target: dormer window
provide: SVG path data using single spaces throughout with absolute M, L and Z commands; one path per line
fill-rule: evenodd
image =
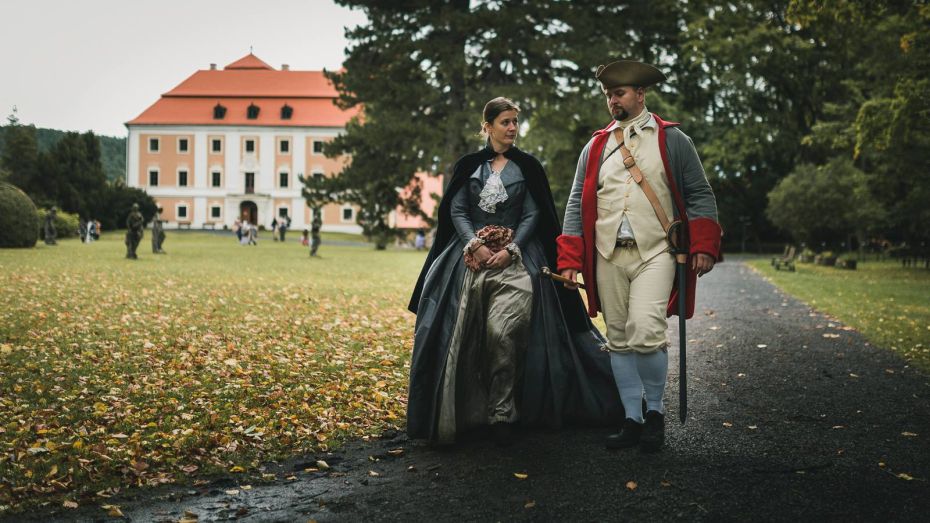
M 213 107 L 213 118 L 219 120 L 224 119 L 226 112 L 226 107 L 218 103 Z
M 286 104 L 281 108 L 281 119 L 283 120 L 287 120 L 291 119 L 293 112 L 293 108 Z
M 247 109 L 247 118 L 250 119 L 257 119 L 257 118 L 259 114 L 260 108 L 254 104 L 250 104 L 250 105 Z

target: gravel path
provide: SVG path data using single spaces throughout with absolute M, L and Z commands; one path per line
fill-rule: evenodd
M 132 521 L 178 521 L 188 509 L 204 521 L 316 521 L 685 520 L 849 520 L 928 521 L 930 509 L 930 378 L 890 352 L 870 346 L 859 334 L 785 296 L 743 264 L 726 261 L 701 280 L 697 314 L 689 324 L 690 419 L 683 427 L 678 421 L 678 383 L 677 350 L 672 351 L 668 404 L 666 450 L 657 455 L 603 449 L 605 429 L 571 428 L 556 432 L 524 432 L 512 448 L 500 449 L 480 437 L 445 450 L 413 445 L 403 434 L 388 434 L 383 440 L 353 443 L 338 453 L 309 457 L 279 466 L 279 470 L 296 471 L 296 479 L 244 490 L 233 478 L 222 478 L 197 489 L 171 488 L 120 501 L 123 513 Z M 105 515 L 100 508 L 67 513 L 67 520 L 94 521 Z M 318 458 L 332 466 L 328 473 L 303 473 Z M 669 331 L 677 347 L 677 332 Z

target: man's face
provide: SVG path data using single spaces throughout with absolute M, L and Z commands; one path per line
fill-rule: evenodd
M 630 86 L 617 86 L 605 91 L 605 95 L 609 111 L 612 116 L 617 117 L 621 120 L 625 120 L 633 116 L 638 116 L 644 107 L 645 89 L 640 87 Z

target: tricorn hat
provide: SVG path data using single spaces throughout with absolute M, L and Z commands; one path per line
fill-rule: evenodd
M 601 84 L 603 89 L 611 89 L 618 86 L 625 85 L 644 87 L 649 87 L 667 79 L 665 74 L 652 65 L 630 60 L 619 60 L 606 65 L 601 65 L 597 68 L 596 77 Z

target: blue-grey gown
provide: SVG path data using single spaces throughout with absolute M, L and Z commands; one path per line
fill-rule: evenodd
M 463 248 L 476 231 L 487 225 L 502 225 L 515 231 L 514 240 L 522 253 L 516 263 L 524 267 L 532 286 L 531 317 L 515 381 L 515 394 L 519 424 L 531 426 L 559 427 L 567 422 L 604 425 L 620 423 L 623 415 L 619 397 L 612 378 L 608 354 L 602 350 L 605 340 L 585 315 L 577 314 L 586 325 L 570 329 L 563 306 L 582 307 L 580 300 L 567 305 L 560 302 L 554 282 L 540 277 L 541 266 L 549 265 L 537 229 L 541 213 L 540 206 L 533 199 L 519 165 L 510 160 L 500 174 L 509 198 L 498 204 L 494 213 L 487 213 L 478 206 L 481 191 L 490 171 L 490 162 L 481 162 L 455 193 L 447 193 L 445 198 L 451 198 L 451 214 L 455 235 L 430 266 L 424 280 L 418 306 L 412 359 L 408 411 L 408 433 L 410 437 L 447 442 L 456 434 L 481 423 L 485 407 L 472 401 L 477 397 L 468 387 L 484 387 L 472 373 L 481 367 L 460 365 L 459 362 L 475 361 L 475 355 L 459 354 L 449 350 L 462 304 L 467 269 L 463 259 Z M 443 416 L 443 405 L 449 405 L 457 406 L 450 430 L 448 415 Z M 481 325 L 459 325 L 459 331 L 480 332 Z

